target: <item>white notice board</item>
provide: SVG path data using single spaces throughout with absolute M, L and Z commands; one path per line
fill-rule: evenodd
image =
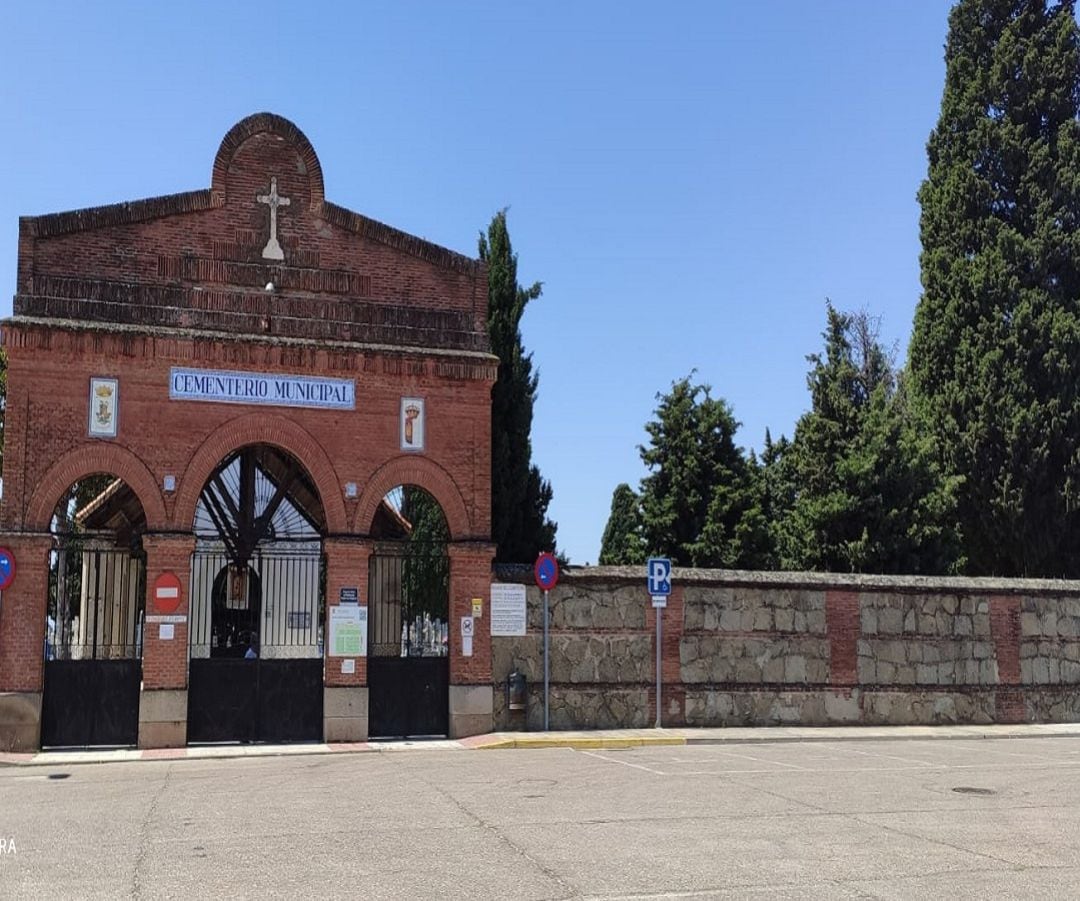
M 492 583 L 490 598 L 490 636 L 525 636 L 527 629 L 526 585 L 522 584 Z
M 343 657 L 364 657 L 367 653 L 367 607 L 351 604 L 330 606 L 330 656 Z

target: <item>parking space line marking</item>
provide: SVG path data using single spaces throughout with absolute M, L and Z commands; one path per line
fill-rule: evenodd
M 780 761 L 769 760 L 768 758 L 761 758 L 746 754 L 740 754 L 724 749 L 721 753 L 737 758 L 752 761 L 758 763 L 788 768 L 800 771 L 808 771 L 808 768 L 801 766 Z
M 660 776 L 668 776 L 669 774 L 639 764 L 635 764 L 624 760 L 607 757 L 599 753 L 592 751 L 582 750 L 579 753 L 606 761 L 606 762 L 619 764 L 624 766 L 641 770 Z
M 941 766 L 942 765 L 912 757 L 876 753 L 842 746 L 835 749 L 872 758 L 895 760 L 911 764 L 917 764 L 928 767 Z

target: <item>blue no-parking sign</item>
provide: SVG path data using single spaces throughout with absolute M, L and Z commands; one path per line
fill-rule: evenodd
M 13 581 L 15 576 L 15 562 L 13 553 L 7 548 L 0 547 L 0 591 L 7 589 Z

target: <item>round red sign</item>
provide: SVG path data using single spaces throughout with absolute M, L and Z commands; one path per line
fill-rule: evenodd
M 534 567 L 534 575 L 536 583 L 542 590 L 550 590 L 557 584 L 559 576 L 559 569 L 557 560 L 553 554 L 544 551 L 538 557 Z
M 159 613 L 166 614 L 172 614 L 179 608 L 182 600 L 181 593 L 181 584 L 179 578 L 172 572 L 164 572 L 155 580 L 153 593 L 155 610 Z
M 6 590 L 11 585 L 14 580 L 16 571 L 14 554 L 7 547 L 0 547 L 0 591 Z

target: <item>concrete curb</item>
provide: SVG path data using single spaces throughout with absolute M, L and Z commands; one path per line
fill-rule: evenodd
M 873 741 L 886 742 L 929 740 L 991 740 L 1037 738 L 1080 738 L 1080 723 L 1056 724 L 962 726 L 826 727 L 793 727 L 609 730 L 590 732 L 526 733 L 492 733 L 455 740 L 381 741 L 333 744 L 263 745 L 230 745 L 148 750 L 116 749 L 0 754 L 0 767 L 59 767 L 106 763 L 167 762 L 250 759 L 263 757 L 314 756 L 430 751 L 537 749 L 610 750 L 665 746 L 768 744 L 772 743 Z
M 581 750 L 608 749 L 620 749 L 649 746 L 683 746 L 689 743 L 685 737 L 677 736 L 637 737 L 629 738 L 607 737 L 547 737 L 539 736 L 530 738 L 499 738 L 487 743 L 477 743 L 469 745 L 470 750 L 532 749 L 547 748 L 567 748 Z

